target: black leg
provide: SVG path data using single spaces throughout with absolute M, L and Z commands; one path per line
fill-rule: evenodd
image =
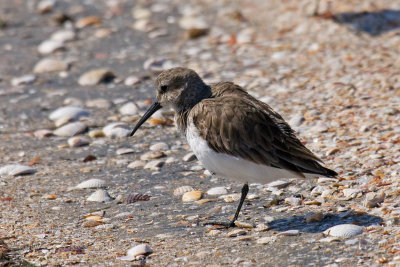
M 248 183 L 245 183 L 242 188 L 241 192 L 241 196 L 240 201 L 235 213 L 234 217 L 231 221 L 227 222 L 208 222 L 203 225 L 220 225 L 226 228 L 233 227 L 235 226 L 235 221 L 236 221 L 238 217 L 243 204 L 248 193 L 249 189 Z

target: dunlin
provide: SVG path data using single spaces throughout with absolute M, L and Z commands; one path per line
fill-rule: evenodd
M 280 178 L 312 178 L 321 176 L 330 177 L 335 177 L 337 173 L 321 165 L 321 160 L 303 145 L 295 135 L 294 132 L 279 114 L 273 111 L 271 107 L 248 94 L 242 87 L 230 82 L 222 82 L 210 85 L 205 84 L 195 71 L 180 67 L 164 70 L 156 79 L 155 86 L 157 93 L 157 99 L 138 122 L 131 133 L 131 137 L 143 123 L 155 112 L 163 107 L 172 107 L 175 112 L 175 122 L 177 127 L 186 138 L 191 148 L 197 157 L 208 170 L 215 174 L 245 183 L 242 189 L 241 198 L 233 219 L 227 222 L 211 222 L 228 227 L 234 226 L 249 189 L 248 182 L 267 183 Z

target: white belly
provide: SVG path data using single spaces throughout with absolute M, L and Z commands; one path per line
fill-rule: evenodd
M 302 177 L 302 176 L 291 171 L 259 164 L 237 157 L 215 152 L 208 146 L 206 141 L 200 137 L 193 124 L 187 128 L 186 135 L 187 140 L 191 148 L 197 157 L 208 170 L 224 177 L 233 179 L 237 181 L 244 182 L 268 183 L 281 178 L 287 178 Z

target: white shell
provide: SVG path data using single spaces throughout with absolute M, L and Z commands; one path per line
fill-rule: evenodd
M 110 71 L 111 70 L 101 68 L 99 69 L 95 69 L 88 71 L 80 76 L 79 80 L 78 81 L 79 85 L 86 86 L 90 86 L 95 85 L 101 83 L 104 79 L 109 78 L 115 77 L 115 74 Z
M 351 224 L 341 224 L 332 227 L 324 231 L 324 234 L 336 237 L 352 237 L 360 234 L 363 233 L 364 229 L 363 227 L 357 225 Z
M 45 58 L 41 60 L 34 66 L 33 72 L 36 73 L 56 72 L 63 71 L 68 69 L 68 64 L 60 60 L 49 58 Z
M 78 189 L 96 188 L 106 187 L 106 183 L 105 181 L 100 179 L 97 179 L 93 178 L 95 179 L 90 179 L 82 182 L 75 187 Z
M 292 183 L 290 181 L 276 180 L 278 181 L 274 181 L 267 184 L 268 187 L 275 187 L 281 189 L 279 188 L 283 188 L 289 185 L 290 184 Z
M 117 259 L 122 260 L 131 261 L 135 260 L 138 256 L 146 256 L 154 252 L 152 250 L 147 244 L 141 244 L 130 248 L 127 252 L 127 256 L 117 258 Z
M 65 42 L 74 40 L 76 36 L 75 32 L 71 30 L 60 30 L 53 33 L 50 38 L 51 40 L 58 41 L 63 43 Z
M 27 74 L 29 75 L 25 75 L 18 77 L 16 77 L 11 80 L 11 85 L 16 86 L 18 86 L 24 84 L 29 84 L 33 83 L 36 79 L 36 77 L 35 75 Z
M 208 195 L 224 195 L 228 193 L 227 189 L 224 187 L 216 187 L 209 189 L 207 192 Z
M 154 144 L 149 147 L 149 150 L 154 151 L 163 151 L 168 150 L 168 144 L 167 144 L 163 142 L 159 142 Z
M 96 191 L 87 198 L 88 201 L 100 202 L 104 202 L 111 201 L 112 199 L 106 190 L 100 189 Z
M 183 186 L 182 186 L 175 189 L 173 193 L 176 196 L 180 196 L 188 192 L 190 192 L 196 190 L 192 187 L 187 185 Z
M 135 150 L 131 148 L 120 148 L 116 150 L 116 154 L 119 155 L 130 154 L 135 152 Z
M 69 147 L 79 147 L 88 145 L 90 142 L 91 141 L 87 138 L 83 137 L 72 137 L 67 140 Z
M 42 54 L 48 54 L 52 53 L 56 51 L 64 48 L 64 44 L 62 42 L 55 40 L 44 40 L 38 47 L 38 52 Z
M 16 164 L 9 164 L 11 165 L 7 165 L 0 168 L 0 177 L 5 176 L 14 176 L 23 175 L 32 174 L 36 172 L 36 169 L 32 168 L 32 167 Z
M 139 111 L 138 105 L 132 102 L 129 102 L 123 105 L 123 106 L 119 108 L 119 112 L 123 115 L 137 115 Z
M 50 113 L 49 118 L 51 120 L 56 121 L 60 119 L 61 118 L 69 118 L 75 120 L 79 119 L 81 117 L 86 117 L 90 114 L 88 110 L 79 107 L 71 106 L 63 106 L 65 107 L 61 107 Z
M 53 132 L 54 135 L 59 136 L 63 136 L 67 137 L 74 136 L 78 134 L 83 133 L 87 128 L 87 127 L 84 123 L 80 122 L 74 122 L 65 125 L 57 129 Z
M 128 124 L 121 122 L 115 122 L 105 126 L 103 129 L 103 134 L 104 132 L 105 136 L 113 138 L 122 137 L 128 137 L 131 132 L 130 126 Z

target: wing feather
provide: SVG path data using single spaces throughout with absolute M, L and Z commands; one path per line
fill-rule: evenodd
M 199 132 L 200 136 L 206 140 L 208 144 L 214 151 L 240 157 L 255 163 L 289 170 L 299 173 L 307 173 L 320 174 L 326 176 L 336 176 L 335 172 L 324 167 L 320 164 L 321 160 L 305 147 L 295 135 L 294 132 L 281 116 L 275 112 L 266 104 L 253 98 L 244 91 L 240 91 L 240 94 L 234 94 L 230 93 L 226 95 L 221 94 L 216 97 L 204 99 L 192 108 L 189 115 L 192 119 Z

